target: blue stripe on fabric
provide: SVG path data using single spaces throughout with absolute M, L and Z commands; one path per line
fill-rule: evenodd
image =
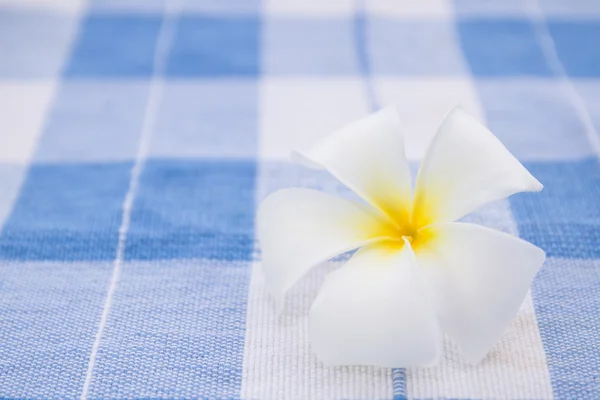
M 355 48 L 358 64 L 360 74 L 362 75 L 365 87 L 366 97 L 369 103 L 369 107 L 373 111 L 380 109 L 380 105 L 376 95 L 373 81 L 371 77 L 372 72 L 368 46 L 367 28 L 368 24 L 367 18 L 364 12 L 358 12 L 354 19 L 354 38 Z
M 81 29 L 64 73 L 67 78 L 115 78 L 119 77 L 132 78 L 148 78 L 152 76 L 154 54 L 158 39 L 159 30 L 162 22 L 162 16 L 155 14 L 123 14 L 111 13 L 105 14 L 93 13 L 86 16 L 81 25 Z
M 406 383 L 406 370 L 403 368 L 396 368 L 392 370 L 393 388 L 393 400 L 407 400 Z
M 256 163 L 252 161 L 211 161 L 149 160 L 142 175 L 140 186 L 132 214 L 126 253 L 127 259 L 217 258 L 225 260 L 250 260 L 254 245 L 254 196 Z M 127 163 L 93 164 L 37 165 L 32 166 L 11 214 L 0 233 L 0 259 L 27 260 L 109 260 L 114 258 L 123 199 L 127 189 L 131 164 Z
M 164 11 L 166 3 L 174 1 L 170 0 L 89 0 L 89 7 L 94 13 L 103 12 L 111 12 L 113 13 L 126 12 L 142 14 L 147 13 L 160 13 Z
M 525 17 L 530 11 L 532 5 L 522 0 L 452 0 L 452 4 L 453 10 L 457 18 L 466 17 L 466 18 L 470 17 L 485 16 L 490 17 L 508 15 L 514 16 L 517 15 Z
M 595 157 L 577 161 L 551 162 L 529 162 L 524 164 L 545 187 L 541 193 L 521 193 L 510 197 L 511 208 L 519 229 L 520 236 L 544 249 L 549 257 L 562 257 L 576 259 L 591 259 L 600 258 L 600 204 L 600 165 Z
M 117 233 L 121 218 L 123 200 L 129 184 L 131 163 L 114 163 L 112 164 L 37 164 L 31 166 L 12 211 L 0 233 L 0 259 L 21 260 L 69 261 L 80 260 L 113 260 L 117 245 Z
M 533 23 L 525 19 L 511 19 L 487 18 L 467 19 L 457 19 L 457 27 L 464 54 L 474 76 L 478 77 L 483 76 L 491 77 L 506 76 L 541 76 L 548 77 L 553 75 L 547 64 L 542 50 L 535 34 Z
M 172 78 L 240 76 L 255 77 L 260 73 L 260 44 L 261 20 L 253 16 L 217 16 L 195 15 L 181 15 L 177 21 L 172 45 L 167 60 L 166 75 Z
M 255 183 L 256 165 L 255 161 L 187 160 L 165 160 L 149 159 L 142 174 L 131 218 L 131 225 L 128 233 L 125 256 L 129 260 L 150 260 L 184 258 L 207 258 L 225 260 L 251 260 L 254 246 Z
M 576 77 L 600 77 L 600 20 L 586 20 L 572 21 L 550 20 L 547 25 L 550 34 L 554 42 L 558 56 L 568 75 Z

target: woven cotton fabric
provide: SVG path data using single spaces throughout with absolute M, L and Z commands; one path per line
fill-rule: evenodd
M 0 13 L 0 399 L 327 399 L 338 400 L 389 399 L 599 399 L 600 387 L 600 2 L 590 0 L 107 0 L 1 0 Z M 476 211 L 465 219 L 517 235 L 543 248 L 549 255 L 521 309 L 489 356 L 478 367 L 467 364 L 449 339 L 440 365 L 429 368 L 326 367 L 309 351 L 307 313 L 326 273 L 343 265 L 343 256 L 315 269 L 289 293 L 281 317 L 265 291 L 255 233 L 256 204 L 278 188 L 308 187 L 351 198 L 350 191 L 324 172 L 307 170 L 288 162 L 290 149 L 307 147 L 319 137 L 385 105 L 396 103 L 403 123 L 408 157 L 416 167 L 446 110 L 458 103 L 487 125 L 546 187 L 542 193 L 519 194 Z

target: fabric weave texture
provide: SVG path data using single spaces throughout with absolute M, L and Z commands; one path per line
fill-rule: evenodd
M 396 399 L 599 399 L 600 391 L 600 3 L 591 0 L 0 0 L 0 399 L 329 399 L 333 400 Z M 354 194 L 326 173 L 304 169 L 288 161 L 291 149 L 307 147 L 318 138 L 381 107 L 395 102 L 403 122 L 408 158 L 416 167 L 445 112 L 457 103 L 486 124 L 545 186 L 541 193 L 523 193 L 482 208 L 464 219 L 520 236 L 544 249 L 549 255 L 519 313 L 490 355 L 478 366 L 468 365 L 449 339 L 440 365 L 429 368 L 326 367 L 309 351 L 307 314 L 326 273 L 342 265 L 343 256 L 315 269 L 289 292 L 281 317 L 265 290 L 255 234 L 255 214 L 258 202 L 279 188 L 308 187 L 350 198 Z

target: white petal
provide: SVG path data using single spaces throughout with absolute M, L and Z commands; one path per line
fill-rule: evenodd
M 440 126 L 421 165 L 416 182 L 413 221 L 416 226 L 423 226 L 436 222 L 448 222 L 456 220 L 488 202 L 504 198 L 518 192 L 542 190 L 542 186 L 489 130 L 460 108 L 456 108 L 449 112 Z
M 381 236 L 388 236 L 392 234 L 390 224 L 374 210 L 370 212 L 362 205 L 314 190 L 296 188 L 281 190 L 267 197 L 261 205 L 257 215 L 258 235 L 262 251 L 262 264 L 267 285 L 273 295 L 280 297 L 312 267 L 332 257 L 360 246 Z
M 385 213 L 395 221 L 407 221 L 411 208 L 412 196 L 410 172 L 404 152 L 404 145 L 399 118 L 394 107 L 388 107 L 356 122 L 323 138 L 308 152 L 294 154 L 295 158 L 307 166 L 326 168 L 335 177 L 376 208 Z
M 328 275 L 310 313 L 310 330 L 311 348 L 324 363 L 332 365 L 372 365 L 386 367 L 405 367 L 431 364 L 436 362 L 441 352 L 441 337 L 432 302 L 432 295 L 424 283 L 422 275 L 417 268 L 412 250 L 408 244 L 401 249 L 386 247 L 379 243 L 373 243 L 359 250 L 346 265 Z
M 468 360 L 475 363 L 481 360 L 499 339 L 507 326 L 516 314 L 526 295 L 532 281 L 545 259 L 544 251 L 530 243 L 507 234 L 477 225 L 458 223 L 444 223 L 430 226 L 420 233 L 428 236 L 429 240 L 420 247 L 415 250 L 418 265 L 429 278 L 434 288 L 435 303 L 442 330 L 455 340 Z

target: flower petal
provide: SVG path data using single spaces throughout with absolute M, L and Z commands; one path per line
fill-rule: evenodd
M 450 222 L 458 219 L 486 203 L 503 198 L 522 191 L 540 191 L 542 186 L 490 131 L 460 108 L 456 108 L 449 112 L 440 126 L 421 165 L 416 182 L 413 217 L 413 225 L 422 227 L 434 222 Z
M 321 139 L 310 151 L 303 153 L 296 152 L 293 156 L 300 162 L 307 166 L 326 168 L 334 176 L 373 206 L 386 214 L 396 223 L 400 221 L 408 221 L 412 200 L 412 193 L 409 167 L 404 152 L 404 143 L 399 118 L 394 107 L 389 107 L 364 118 Z
M 418 233 L 427 236 L 429 240 L 415 250 L 418 265 L 429 278 L 433 287 L 436 307 L 442 329 L 456 341 L 468 360 L 475 363 L 481 360 L 500 338 L 510 321 L 514 318 L 527 293 L 531 283 L 544 261 L 545 255 L 544 251 L 530 243 L 516 237 L 491 229 L 476 225 L 461 223 L 444 223 L 431 226 Z
M 258 235 L 262 250 L 262 263 L 267 285 L 273 295 L 280 297 L 311 268 L 319 263 L 344 252 L 354 249 L 381 236 L 385 237 L 393 234 L 393 227 L 375 210 L 368 212 L 365 205 L 355 203 L 314 190 L 294 188 L 279 191 L 267 197 L 261 205 L 257 215 Z
M 311 347 L 321 361 L 331 365 L 373 365 L 385 367 L 404 367 L 433 364 L 441 354 L 441 335 L 429 291 L 416 265 L 413 252 L 409 244 L 402 246 L 397 241 L 394 247 L 386 246 L 381 242 L 368 245 L 357 251 L 345 266 L 328 275 L 311 309 L 309 318 Z

